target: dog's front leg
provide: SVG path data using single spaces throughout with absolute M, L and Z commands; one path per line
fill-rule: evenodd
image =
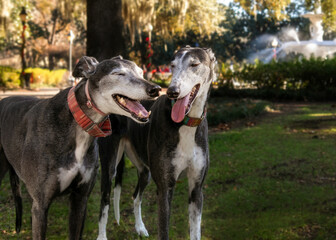
M 81 237 L 82 235 L 86 213 L 86 209 L 88 197 L 89 195 L 78 193 L 80 192 L 72 192 L 70 196 L 70 206 L 69 227 L 69 239 L 72 240 L 77 240 L 82 239 Z
M 200 240 L 201 238 L 201 220 L 202 214 L 203 198 L 202 187 L 205 176 L 205 170 L 199 171 L 189 169 L 188 172 L 189 195 L 189 214 L 190 236 L 190 240 Z
M 47 222 L 48 209 L 51 202 L 50 200 L 46 201 L 47 200 L 41 200 L 39 203 L 33 196 L 32 213 L 32 235 L 34 240 L 44 240 L 46 236 Z
M 159 226 L 158 224 L 159 230 L 158 239 L 163 240 L 168 240 L 169 238 L 169 226 L 170 212 L 171 202 L 173 195 L 174 187 L 169 187 L 169 188 L 166 186 L 160 190 L 158 186 L 158 216 Z

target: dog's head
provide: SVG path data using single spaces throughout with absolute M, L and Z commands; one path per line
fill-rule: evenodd
M 187 46 L 187 47 L 181 49 L 175 53 L 171 63 L 172 73 L 172 79 L 167 91 L 167 96 L 172 99 L 175 99 L 178 107 L 174 107 L 177 113 L 172 113 L 172 119 L 176 122 L 182 121 L 185 115 L 188 114 L 193 104 L 198 97 L 207 95 L 212 81 L 215 80 L 216 75 L 215 74 L 216 59 L 214 54 L 211 49 L 199 48 L 195 48 Z
M 95 58 L 86 56 L 81 58 L 75 67 L 73 72 L 73 76 L 86 78 L 89 83 L 89 89 L 91 97 L 99 109 L 108 114 L 112 113 L 126 116 L 131 118 L 138 122 L 143 123 L 148 121 L 150 113 L 149 114 L 139 101 L 159 96 L 160 86 L 150 83 L 143 78 L 143 71 L 134 62 L 124 59 L 120 56 L 105 60 L 99 63 Z

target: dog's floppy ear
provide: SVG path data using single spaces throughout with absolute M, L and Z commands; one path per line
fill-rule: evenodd
M 73 71 L 72 75 L 77 78 L 82 77 L 88 78 L 95 73 L 96 69 L 96 68 L 99 63 L 94 57 L 83 56 L 78 62 L 75 67 Z
M 202 48 L 205 50 L 209 57 L 210 61 L 210 68 L 213 69 L 214 69 L 215 66 L 217 62 L 216 63 L 216 58 L 214 53 L 213 52 L 211 48 Z
M 124 58 L 120 55 L 112 58 L 111 57 L 112 60 L 117 59 L 122 60 Z
M 213 52 L 211 48 L 204 48 L 204 49 L 207 53 L 209 57 L 211 62 L 215 62 L 216 60 L 215 54 Z
M 211 48 L 202 48 L 205 50 L 209 57 L 210 61 L 210 72 L 211 70 L 210 74 L 209 81 L 214 81 L 216 77 L 217 65 L 217 63 L 215 55 L 212 50 Z

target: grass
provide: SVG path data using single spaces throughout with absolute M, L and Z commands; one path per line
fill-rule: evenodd
M 336 118 L 335 109 L 329 104 L 309 104 L 295 105 L 282 105 L 279 110 L 268 114 L 258 120 L 254 127 L 247 127 L 234 128 L 229 131 L 213 133 L 209 135 L 211 164 L 204 188 L 205 195 L 202 222 L 202 239 L 259 240 L 336 239 L 336 129 Z M 121 218 L 120 227 L 115 223 L 111 206 L 108 227 L 108 239 L 138 239 L 134 229 L 134 221 L 131 196 L 136 184 L 136 170 L 129 164 L 126 170 L 121 200 Z M 7 176 L 1 187 L 0 196 L 0 239 L 30 239 L 31 234 L 30 219 L 30 200 L 24 189 L 24 215 L 23 230 L 18 237 L 14 232 L 15 224 L 15 211 Z M 170 228 L 171 239 L 188 239 L 187 186 L 186 178 L 178 182 L 174 195 Z M 67 239 L 68 200 L 66 196 L 59 198 L 53 203 L 49 213 L 47 239 Z M 147 239 L 157 239 L 157 224 L 155 187 L 152 182 L 145 191 L 143 202 L 143 219 L 151 236 Z M 99 194 L 100 184 L 98 180 L 89 200 L 88 211 L 83 239 L 95 239 L 97 235 L 100 198 Z M 286 110 L 286 115 L 280 112 Z
M 250 119 L 263 113 L 268 106 L 269 108 L 270 102 L 264 101 L 255 101 L 247 99 L 225 99 L 221 98 L 212 98 L 209 100 L 207 118 L 209 126 L 214 126 L 220 124 L 226 123 L 241 119 Z

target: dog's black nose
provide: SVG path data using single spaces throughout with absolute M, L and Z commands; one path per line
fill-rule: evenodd
M 147 94 L 151 97 L 155 97 L 159 96 L 159 92 L 161 91 L 161 87 L 158 85 L 151 85 L 151 86 L 147 88 Z
M 172 86 L 168 88 L 167 91 L 167 96 L 172 99 L 176 99 L 179 95 L 180 94 L 180 90 L 179 88 L 175 86 Z

